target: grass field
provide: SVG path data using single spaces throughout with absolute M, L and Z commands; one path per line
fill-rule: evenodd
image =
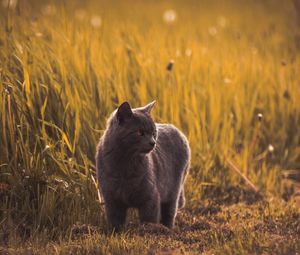
M 139 1 L 135 0 L 89 1 L 32 1 L 2 0 L 0 10 L 0 249 L 3 254 L 188 254 L 293 254 L 300 253 L 300 202 L 299 198 L 300 144 L 300 9 L 296 1 L 265 0 L 191 1 Z M 96 188 L 94 158 L 96 145 L 105 127 L 107 117 L 121 102 L 128 100 L 134 108 L 153 100 L 157 101 L 153 114 L 156 121 L 172 123 L 180 128 L 188 137 L 192 151 L 191 169 L 186 183 L 187 205 L 178 215 L 174 232 L 159 226 L 138 224 L 136 212 L 130 214 L 126 230 L 117 236 L 107 230 L 103 208 L 99 202 Z M 293 181 L 285 177 L 292 176 Z

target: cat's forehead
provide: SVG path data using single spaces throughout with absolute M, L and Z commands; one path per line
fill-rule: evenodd
M 134 110 L 133 113 L 134 121 L 136 124 L 141 126 L 145 128 L 153 128 L 155 127 L 155 123 L 154 122 L 149 114 L 146 114 L 138 110 Z

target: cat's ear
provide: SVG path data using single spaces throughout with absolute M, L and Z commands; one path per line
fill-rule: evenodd
M 145 106 L 141 108 L 141 110 L 149 114 L 150 114 L 152 109 L 154 106 L 156 102 L 155 100 Z
M 122 123 L 127 120 L 131 118 L 133 114 L 133 113 L 130 106 L 128 102 L 126 102 L 122 103 L 118 108 L 117 113 L 117 118 L 120 124 L 121 123 Z

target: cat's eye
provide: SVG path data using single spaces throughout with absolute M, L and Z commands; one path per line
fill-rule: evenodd
M 139 129 L 137 132 L 138 136 L 144 136 L 145 132 L 143 130 Z

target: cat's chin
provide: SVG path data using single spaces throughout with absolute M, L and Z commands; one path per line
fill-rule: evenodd
M 148 154 L 152 152 L 154 148 L 150 148 L 146 150 L 144 150 L 139 152 L 140 155 L 144 155 Z

